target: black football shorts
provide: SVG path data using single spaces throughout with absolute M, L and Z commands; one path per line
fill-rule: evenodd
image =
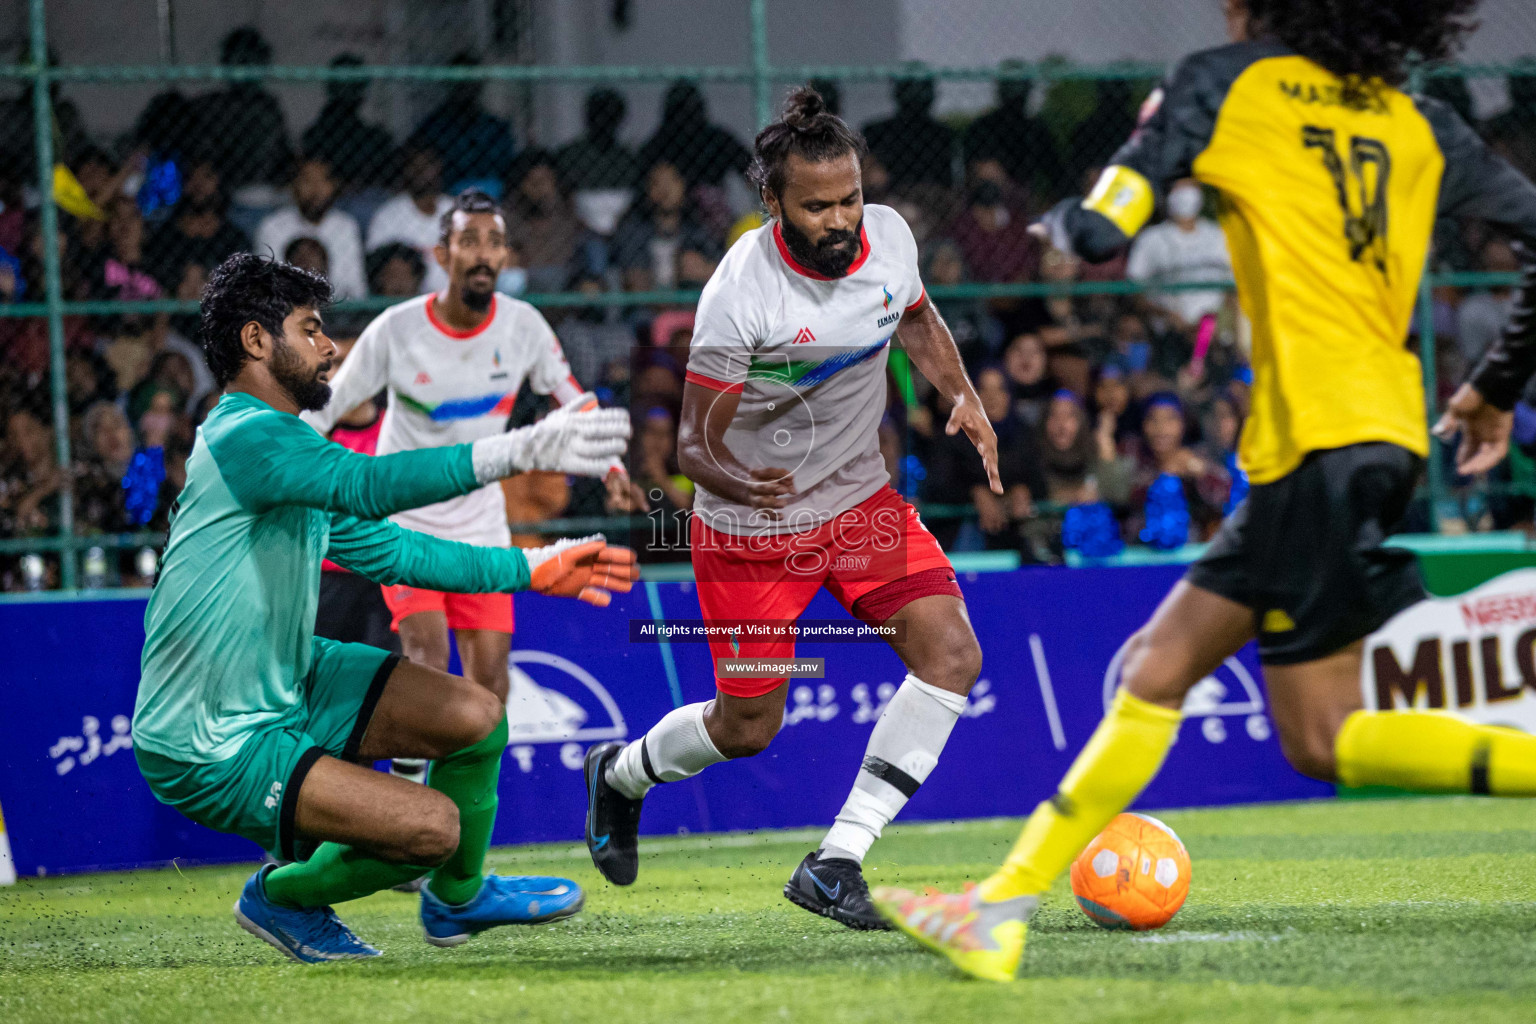
M 1385 443 L 1366 443 L 1310 453 L 1298 468 L 1275 482 L 1253 486 L 1244 502 L 1227 519 L 1203 556 L 1192 565 L 1185 577 L 1190 583 L 1252 608 L 1257 616 L 1260 661 L 1273 664 L 1296 664 L 1325 657 L 1368 635 L 1400 611 L 1426 597 L 1416 557 L 1411 551 L 1382 545 L 1402 519 L 1417 482 L 1423 460 L 1402 447 Z

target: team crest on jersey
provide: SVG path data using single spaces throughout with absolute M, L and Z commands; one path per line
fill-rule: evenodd
M 893 300 L 893 297 L 888 287 L 889 286 L 882 286 L 884 309 L 889 310 L 890 307 Z
M 432 379 L 428 373 L 424 371 L 421 371 L 416 375 L 414 383 L 418 385 L 426 385 L 432 383 Z
M 499 350 L 499 348 L 493 351 L 493 365 L 498 368 L 500 367 L 502 362 Z
M 793 343 L 798 344 L 813 342 L 816 340 L 814 335 L 808 327 L 802 327 L 795 337 Z

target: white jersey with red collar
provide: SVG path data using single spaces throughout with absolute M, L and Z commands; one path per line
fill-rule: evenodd
M 525 379 L 536 392 L 566 402 L 580 394 L 556 336 L 541 314 L 532 305 L 498 292 L 482 325 L 470 331 L 457 331 L 443 323 L 433 310 L 433 294 L 394 305 L 372 320 L 331 382 L 333 396 L 326 408 L 303 418 L 322 433 L 328 433 L 341 416 L 385 388 L 389 395 L 378 442 L 378 454 L 472 442 L 502 432 Z M 391 516 L 400 526 L 442 538 L 487 546 L 507 546 L 510 542 L 502 488 L 496 482 L 468 495 Z
M 879 449 L 878 428 L 887 405 L 885 367 L 891 340 L 903 314 L 924 302 L 915 238 L 899 213 L 882 205 L 865 205 L 860 254 L 845 276 L 831 280 L 795 262 L 775 222 L 745 234 L 730 249 L 702 293 L 688 364 L 687 381 L 719 391 L 740 393 L 740 404 L 724 439 L 729 451 L 749 469 L 777 467 L 791 471 L 797 493 L 777 523 L 699 488 L 695 510 L 713 528 L 734 534 L 797 531 L 811 528 L 866 499 L 890 480 Z

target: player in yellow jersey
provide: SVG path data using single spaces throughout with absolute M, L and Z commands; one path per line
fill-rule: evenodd
M 1253 402 L 1238 454 L 1254 486 L 1211 545 L 1128 645 L 1118 697 L 1053 796 L 1037 808 L 1001 870 L 960 896 L 876 890 L 876 904 L 895 925 L 977 977 L 1009 981 L 1022 959 L 1027 922 L 1042 895 L 1082 849 L 1153 779 L 1176 736 L 1186 692 L 1248 641 L 1257 638 L 1283 751 L 1296 769 L 1318 779 L 1423 791 L 1536 796 L 1536 735 L 1474 725 L 1430 711 L 1363 711 L 1359 681 L 1363 638 L 1425 594 L 1413 555 L 1381 545 L 1403 515 L 1429 448 L 1419 360 L 1405 340 L 1437 216 L 1482 219 L 1536 248 L 1536 188 L 1491 152 L 1446 105 L 1400 92 L 1407 60 L 1447 58 L 1467 29 L 1474 0 L 1226 0 L 1232 44 L 1186 58 L 1145 106 L 1141 124 L 1086 199 L 1063 202 L 1039 226 L 1060 247 L 1098 261 L 1118 250 L 1148 222 L 1170 182 L 1190 175 L 1217 190 L 1241 305 L 1253 323 Z M 1491 469 L 1506 452 L 1513 404 L 1536 364 L 1536 262 L 1529 255 L 1513 322 L 1458 391 L 1435 433 L 1462 436 L 1457 468 L 1468 474 Z

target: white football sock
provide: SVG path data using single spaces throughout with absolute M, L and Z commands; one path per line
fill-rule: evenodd
M 845 858 L 861 863 L 873 842 L 931 772 L 968 698 L 925 683 L 909 673 L 873 728 L 866 755 L 848 799 L 822 843 L 819 854 L 826 858 Z
M 711 741 L 704 722 L 704 714 L 711 701 L 683 706 L 667 714 L 640 740 L 629 743 L 612 762 L 605 773 L 605 781 L 627 797 L 638 800 L 656 783 L 677 781 L 695 775 L 710 765 L 726 760 Z

